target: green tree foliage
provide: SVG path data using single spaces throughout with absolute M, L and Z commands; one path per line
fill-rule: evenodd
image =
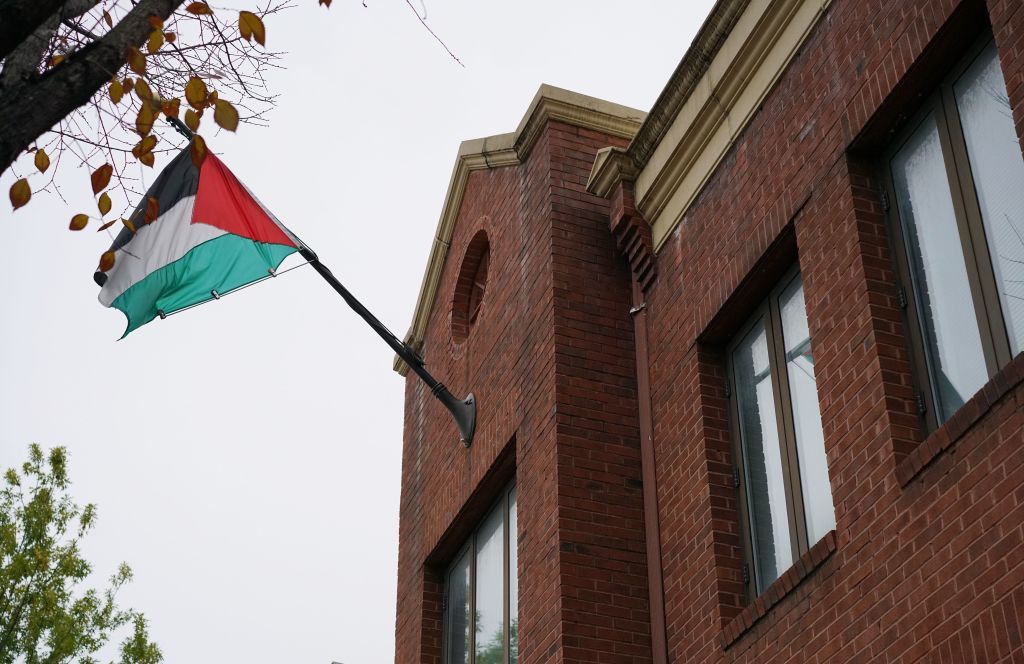
M 121 627 L 131 631 L 121 644 L 118 664 L 154 664 L 163 660 L 160 650 L 148 637 L 146 620 L 142 614 L 129 609 L 119 609 L 115 601 L 118 590 L 131 579 L 132 571 L 123 562 L 104 591 L 81 590 L 77 587 L 91 574 L 92 566 L 81 555 L 78 544 L 95 523 L 97 509 L 91 503 L 81 509 L 68 494 L 67 452 L 59 446 L 45 454 L 37 444 L 29 447 L 29 459 L 19 469 L 7 469 L 0 497 L 0 664 L 61 664 L 65 663 L 98 664 L 93 657 Z

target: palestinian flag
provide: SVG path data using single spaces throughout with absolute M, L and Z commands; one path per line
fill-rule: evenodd
M 95 280 L 100 285 L 99 302 L 124 312 L 128 321 L 124 336 L 154 319 L 209 300 L 272 275 L 286 257 L 304 245 L 259 203 L 215 155 L 208 153 L 199 169 L 195 166 L 186 147 L 161 173 L 129 220 L 131 226 L 122 229 L 111 247 L 116 261 L 108 271 L 96 271 Z

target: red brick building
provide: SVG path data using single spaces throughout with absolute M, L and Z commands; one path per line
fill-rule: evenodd
M 473 445 L 463 448 L 449 415 L 415 376 L 407 377 L 401 508 L 396 662 L 403 663 L 825 661 L 1024 661 L 1024 87 L 1024 3 L 1016 0 L 720 0 L 649 114 L 543 86 L 515 132 L 462 144 L 408 338 L 454 393 L 476 392 L 480 419 Z

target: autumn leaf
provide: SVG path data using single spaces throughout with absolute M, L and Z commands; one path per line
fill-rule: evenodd
M 101 217 L 106 215 L 111 210 L 112 202 L 107 192 L 105 192 L 100 195 L 98 202 L 98 209 L 101 215 Z
M 147 201 L 147 205 L 144 217 L 145 224 L 149 224 L 156 220 L 159 215 L 159 205 L 158 200 L 154 197 L 148 197 Z
M 332 0 L 319 0 L 319 5 L 326 6 L 329 10 Z
M 147 41 L 147 51 L 151 54 L 156 53 L 164 43 L 164 36 L 161 30 L 157 29 L 150 34 L 150 36 Z
M 176 98 L 168 101 L 164 101 L 162 104 L 162 111 L 167 117 L 178 118 L 180 109 L 180 99 Z
M 102 17 L 104 21 L 107 25 L 109 29 L 113 27 L 113 23 L 111 15 L 105 10 L 102 13 Z
M 204 81 L 200 78 L 193 76 L 189 80 L 185 87 L 185 97 L 189 104 L 197 109 L 202 108 L 208 95 L 208 90 Z
M 23 206 L 28 203 L 31 197 L 31 190 L 29 185 L 27 179 L 23 178 L 16 181 L 11 187 L 9 191 L 9 195 L 12 205 L 15 210 Z
M 140 155 L 139 160 L 142 164 L 152 168 L 155 163 L 155 156 L 152 152 L 148 152 Z
M 109 94 L 111 101 L 115 104 L 119 104 L 124 95 L 124 88 L 121 82 L 115 80 L 111 82 L 109 89 Z
M 133 46 L 128 48 L 127 62 L 131 70 L 140 75 L 144 74 L 146 69 L 146 62 L 145 57 L 138 48 Z
M 47 60 L 48 67 L 54 67 L 64 60 L 66 56 L 58 54 L 51 57 Z
M 111 164 L 107 163 L 95 170 L 91 175 L 91 182 L 93 194 L 97 194 L 105 188 L 109 183 L 113 172 L 113 168 Z
M 50 162 L 49 158 L 44 149 L 40 148 L 36 152 L 34 159 L 35 165 L 39 172 L 44 173 L 49 168 Z
M 156 115 L 152 108 L 150 103 L 143 103 L 136 118 L 136 129 L 139 134 L 144 137 L 151 132 Z
M 235 107 L 228 102 L 223 100 L 217 100 L 215 106 L 214 118 L 215 122 L 223 128 L 232 132 L 236 131 L 239 121 L 239 115 Z
M 196 15 L 209 15 L 213 13 L 212 10 L 206 2 L 191 2 L 186 8 L 186 12 Z
M 196 132 L 199 126 L 201 114 L 191 109 L 187 109 L 185 113 L 185 124 L 191 131 Z
M 88 224 L 89 218 L 86 214 L 75 214 L 72 218 L 69 225 L 69 229 L 73 231 L 79 231 L 85 228 Z
M 116 219 L 114 219 L 108 222 L 107 222 L 100 226 L 96 231 L 99 232 L 106 230 L 119 221 Z
M 158 141 L 157 137 L 151 134 L 142 139 L 139 143 L 134 146 L 131 153 L 137 158 L 141 157 L 144 154 L 152 151 L 155 147 Z
M 209 106 L 215 104 L 219 98 L 218 92 L 215 90 L 209 92 L 209 94 L 206 100 L 206 105 Z
M 176 34 L 173 32 L 164 32 L 164 38 L 166 42 L 173 44 L 176 40 Z
M 251 42 L 254 37 L 256 42 L 265 46 L 265 27 L 261 19 L 256 14 L 244 10 L 239 12 L 239 28 L 241 37 Z
M 207 148 L 204 140 L 201 136 L 197 135 L 193 137 L 190 149 L 190 155 L 193 163 L 197 169 L 200 169 L 207 155 Z
M 155 15 L 150 15 L 148 18 L 148 22 L 153 29 L 158 31 L 162 31 L 164 24 L 163 20 L 159 16 Z
M 124 226 L 133 234 L 137 232 L 136 228 L 134 224 L 131 220 L 122 218 L 121 221 Z
M 140 100 L 145 101 L 152 100 L 154 96 L 146 81 L 141 78 L 134 84 L 134 90 L 136 95 Z
M 124 94 L 129 94 L 134 88 L 134 80 L 130 77 L 125 77 L 122 83 Z
M 108 250 L 101 255 L 98 268 L 102 272 L 107 272 L 114 266 L 116 258 L 114 250 Z

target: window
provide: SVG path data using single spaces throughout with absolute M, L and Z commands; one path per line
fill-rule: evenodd
M 483 520 L 446 574 L 445 605 L 445 643 L 447 664 L 514 664 L 518 661 L 517 511 L 516 490 L 514 486 L 503 492 L 502 497 Z
M 728 369 L 734 438 L 738 442 L 737 459 L 741 523 L 757 595 L 761 593 L 801 555 L 836 526 L 827 465 L 802 280 L 798 272 L 785 278 L 730 346 Z
M 958 65 L 886 157 L 887 206 L 893 223 L 894 248 L 901 281 L 901 304 L 905 309 L 918 385 L 918 407 L 929 428 L 935 428 L 951 416 L 1005 364 L 1024 348 L 1024 160 L 1014 127 L 1010 105 L 994 42 L 989 38 Z

